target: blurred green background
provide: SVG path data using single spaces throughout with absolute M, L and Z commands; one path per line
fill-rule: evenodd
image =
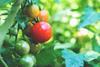
M 50 23 L 52 27 L 53 33 L 53 38 L 48 42 L 43 44 L 47 44 L 43 47 L 45 48 L 37 55 L 36 54 L 37 60 L 37 66 L 39 65 L 45 67 L 49 66 L 54 67 L 65 67 L 63 66 L 70 67 L 74 67 L 70 65 L 76 65 L 75 67 L 78 67 L 81 66 L 82 62 L 86 61 L 84 64 L 86 65 L 83 67 L 100 67 L 100 0 L 33 0 L 33 2 L 37 4 L 41 9 L 45 9 L 48 10 L 49 14 L 49 22 L 47 23 Z M 5 22 L 5 18 L 6 18 L 9 11 L 12 6 L 13 0 L 3 0 L 1 1 L 0 2 L 0 27 Z M 62 50 L 68 52 L 61 52 Z M 63 49 L 67 49 L 68 50 L 63 50 Z M 85 56 L 85 58 L 82 57 Z M 63 58 L 63 59 L 61 58 L 62 56 Z M 70 61 L 67 60 L 70 59 Z M 61 54 L 62 53 L 64 54 Z M 78 60 L 79 59 L 81 60 Z

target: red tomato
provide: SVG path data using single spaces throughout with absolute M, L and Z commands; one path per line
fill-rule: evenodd
M 42 21 L 42 22 L 35 23 L 32 28 L 31 32 L 31 36 L 33 40 L 37 43 L 42 43 L 48 41 L 52 36 L 52 31 L 51 27 L 49 23 L 45 22 Z
M 48 20 L 48 11 L 44 10 L 42 10 L 41 12 L 40 10 L 39 17 L 40 21 L 44 21 L 47 22 Z

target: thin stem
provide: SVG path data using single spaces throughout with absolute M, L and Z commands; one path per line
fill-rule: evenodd
M 8 32 L 8 29 L 13 25 L 16 15 L 19 10 L 21 5 L 23 2 L 23 0 L 16 0 L 12 7 L 10 12 L 9 12 L 8 16 L 5 21 L 5 23 L 1 26 L 0 27 L 0 49 L 1 49 L 3 42 L 7 32 Z M 1 57 L 1 52 L 0 54 L 0 61 L 5 65 L 3 66 L 8 67 L 5 61 L 4 62 L 2 55 Z
M 0 59 L 4 66 L 7 67 L 8 67 L 8 66 L 5 61 L 4 61 L 2 56 L 0 54 Z
M 12 7 L 10 12 L 9 13 L 7 18 L 6 19 L 4 24 L 0 26 L 0 49 L 1 49 L 3 41 L 5 36 L 8 31 L 9 28 L 13 25 L 16 15 L 19 10 L 21 5 L 23 2 L 23 0 L 16 0 L 13 6 Z

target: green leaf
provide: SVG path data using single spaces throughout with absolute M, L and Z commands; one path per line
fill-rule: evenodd
M 39 54 L 36 54 L 37 64 L 39 65 L 43 65 L 41 66 L 51 64 L 54 62 L 55 54 L 52 46 L 49 47 L 45 48 L 42 50 L 41 50 Z
M 40 0 L 32 0 L 34 4 L 35 3 L 38 4 Z
M 14 4 L 11 9 L 11 10 L 8 15 L 8 16 L 5 21 L 5 23 L 1 26 L 0 27 L 0 50 L 5 36 L 8 31 L 8 30 L 12 25 L 14 22 L 15 17 L 17 13 L 20 8 L 21 4 L 23 1 L 24 0 L 17 0 L 17 2 L 16 0 Z
M 60 44 L 62 43 L 57 42 L 54 47 L 54 50 L 60 49 L 71 48 L 73 46 L 75 45 L 71 43 L 66 43 Z
M 0 48 L 0 53 L 6 52 L 4 51 L 7 49 L 3 48 L 1 50 Z
M 84 55 L 78 54 L 75 53 L 70 50 L 66 49 L 65 49 L 63 50 L 62 51 L 62 57 L 65 59 L 65 63 L 66 67 L 83 67 L 84 65 Z
M 87 25 L 86 28 L 91 31 L 95 33 L 99 33 L 94 26 L 91 25 Z
M 95 35 L 92 39 L 92 46 L 93 50 L 100 53 L 100 44 L 97 42 L 96 37 Z M 99 38 L 99 35 L 98 36 Z
M 47 47 L 40 51 L 40 53 L 36 54 L 37 64 L 42 65 L 47 65 L 53 63 L 55 56 L 55 54 L 52 46 L 48 47 Z
M 99 56 L 100 58 L 100 53 L 93 51 L 89 51 L 85 53 L 84 52 L 85 59 L 84 60 L 89 62 L 90 61 L 91 61 L 98 58 Z
M 81 22 L 78 27 L 79 28 L 80 28 L 84 27 L 93 23 L 95 23 L 100 20 L 100 13 L 95 12 L 91 7 L 86 7 L 84 11 L 84 16 L 83 14 Z
M 100 63 L 98 63 L 96 64 L 92 65 L 95 67 L 100 67 Z
M 0 1 L 0 7 L 12 1 L 10 0 L 4 0 Z

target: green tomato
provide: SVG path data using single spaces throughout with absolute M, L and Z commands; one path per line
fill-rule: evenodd
M 29 45 L 26 41 L 21 40 L 17 42 L 15 46 L 15 48 L 16 52 L 20 54 L 21 55 L 28 54 L 30 50 L 30 46 Z
M 25 55 L 20 59 L 19 64 L 19 66 L 22 67 L 32 67 L 36 64 L 36 60 L 34 56 L 32 55 Z

